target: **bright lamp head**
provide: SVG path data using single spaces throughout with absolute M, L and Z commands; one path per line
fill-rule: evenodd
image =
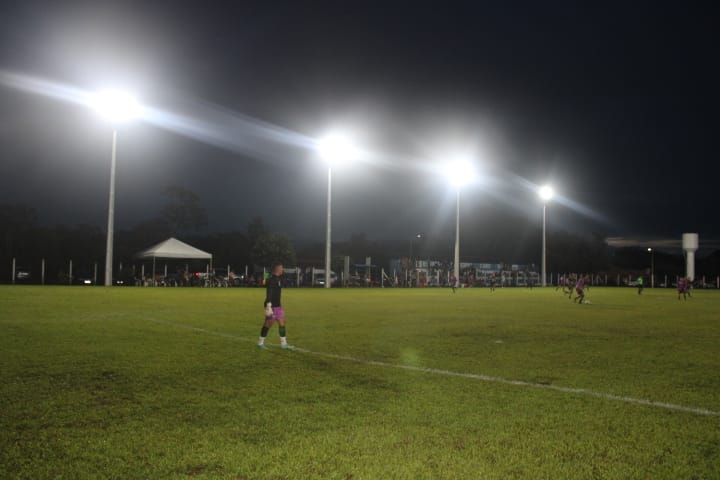
M 475 177 L 475 171 L 471 162 L 466 159 L 458 159 L 447 165 L 445 173 L 450 183 L 454 186 L 459 188 L 471 182 Z
M 140 116 L 142 112 L 142 108 L 140 104 L 130 93 L 119 90 L 105 90 L 96 93 L 90 97 L 89 102 L 90 107 L 92 108 L 102 116 L 108 120 L 115 123 L 120 123 L 129 121 Z
M 348 137 L 338 134 L 332 134 L 320 139 L 317 145 L 318 152 L 322 158 L 331 163 L 343 163 L 356 157 L 358 153 L 357 149 Z
M 553 189 L 549 186 L 542 186 L 539 191 L 539 195 L 542 200 L 546 202 L 551 200 L 553 198 L 554 194 L 554 193 Z

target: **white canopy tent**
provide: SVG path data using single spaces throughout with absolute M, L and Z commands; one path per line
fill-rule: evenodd
M 136 258 L 165 258 L 188 259 L 212 259 L 212 254 L 203 251 L 174 238 L 170 238 L 136 254 Z
M 136 257 L 142 259 L 152 258 L 153 262 L 153 282 L 154 284 L 155 264 L 156 258 L 175 259 L 206 259 L 212 265 L 212 254 L 201 250 L 172 237 L 136 254 Z M 167 276 L 167 270 L 164 275 Z

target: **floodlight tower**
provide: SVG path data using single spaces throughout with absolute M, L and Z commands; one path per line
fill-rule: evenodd
M 454 252 L 454 275 L 457 283 L 460 278 L 460 193 L 461 187 L 471 182 L 475 176 L 475 172 L 472 164 L 467 159 L 459 159 L 449 164 L 446 168 L 446 175 L 451 185 L 455 187 L 456 193 L 456 230 Z
M 105 275 L 104 282 L 105 286 L 113 286 L 113 252 L 115 193 L 117 130 L 118 125 L 129 121 L 140 116 L 142 108 L 135 98 L 129 93 L 118 90 L 105 90 L 89 97 L 89 106 L 95 110 L 103 117 L 113 124 L 110 180 L 108 210 L 108 222 L 106 244 Z
M 540 198 L 543 200 L 543 213 L 542 236 L 542 243 L 541 280 L 541 286 L 546 288 L 547 284 L 546 259 L 547 254 L 546 241 L 546 211 L 547 203 L 554 197 L 554 192 L 552 188 L 546 185 L 540 188 L 539 193 Z
M 653 248 L 649 247 L 647 249 L 648 253 L 650 253 L 651 257 L 651 288 L 654 288 L 655 284 L 654 271 L 654 252 Z
M 331 252 L 332 230 L 332 168 L 333 164 L 342 163 L 352 160 L 357 154 L 357 150 L 353 144 L 347 137 L 337 134 L 332 134 L 325 137 L 318 142 L 317 148 L 320 155 L 328 164 L 327 210 L 326 239 L 325 264 L 325 288 L 331 288 Z
M 699 244 L 699 237 L 697 233 L 684 233 L 682 236 L 682 247 L 684 251 L 686 259 L 686 277 L 690 283 L 694 281 L 695 273 L 695 252 L 697 251 Z

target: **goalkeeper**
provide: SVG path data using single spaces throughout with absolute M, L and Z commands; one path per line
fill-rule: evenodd
M 281 346 L 284 349 L 292 349 L 293 347 L 287 343 L 286 334 L 286 322 L 284 312 L 281 303 L 281 297 L 283 266 L 280 264 L 273 264 L 271 271 L 271 275 L 266 282 L 266 297 L 264 303 L 264 309 L 265 317 L 258 343 L 258 348 L 262 349 L 266 349 L 265 342 L 266 337 L 269 330 L 276 321 L 278 323 Z

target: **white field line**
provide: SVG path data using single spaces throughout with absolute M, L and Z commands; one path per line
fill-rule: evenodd
M 711 410 L 637 398 L 594 391 L 582 388 L 576 388 L 542 384 L 493 376 L 422 367 L 369 360 L 343 355 L 313 351 L 296 347 L 292 351 L 300 353 L 371 366 L 384 367 L 451 377 L 457 377 L 486 382 L 547 390 L 594 397 L 602 399 L 683 412 L 706 416 L 720 416 L 720 411 Z M 225 338 L 255 343 L 255 339 L 210 330 L 185 324 L 154 319 L 145 317 L 148 321 L 159 324 L 176 327 Z

